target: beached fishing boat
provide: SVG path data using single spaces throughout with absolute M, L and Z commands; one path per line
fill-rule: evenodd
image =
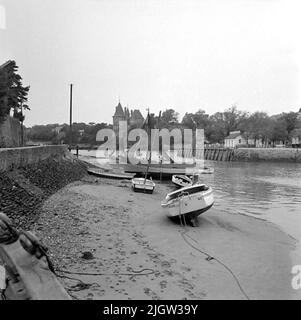
M 161 165 L 152 163 L 148 168 L 148 174 L 153 176 L 154 178 L 158 178 L 169 179 L 174 175 L 185 175 L 188 166 L 187 165 L 171 164 L 163 164 Z M 125 172 L 130 173 L 140 174 L 144 174 L 146 170 L 147 165 L 143 164 L 131 165 L 133 164 L 124 164 L 123 167 Z M 193 166 L 190 167 L 193 169 Z
M 129 173 L 142 174 L 146 171 L 146 167 L 148 167 L 148 173 L 152 175 L 153 177 L 167 179 L 171 179 L 173 175 L 187 175 L 187 172 L 191 172 L 191 174 L 211 174 L 214 172 L 214 168 L 209 167 L 205 166 L 198 166 L 196 162 L 191 161 L 191 162 L 186 161 L 181 163 L 174 162 L 171 158 L 169 162 L 168 159 L 164 161 L 166 162 L 160 163 L 152 162 L 148 164 L 146 163 L 142 163 L 132 164 L 128 163 L 122 165 L 125 172 Z
M 197 217 L 197 216 L 211 208 L 214 203 L 214 199 L 213 192 L 212 188 L 204 184 L 196 184 L 191 186 L 185 187 L 179 190 L 169 193 L 161 204 L 162 207 L 169 218 L 174 218 L 184 217 L 191 220 Z
M 88 168 L 87 170 L 88 174 L 103 178 L 115 179 L 126 180 L 131 180 L 134 176 L 133 174 L 117 173 L 110 172 L 101 170 L 96 168 Z
M 128 163 L 123 165 L 124 172 L 140 174 L 145 172 L 148 165 L 148 173 L 152 175 L 153 177 L 166 179 L 171 179 L 172 175 L 185 175 L 187 168 L 195 169 L 196 163 L 192 161 L 188 162 L 183 159 L 175 161 L 171 156 L 171 155 L 166 152 L 162 152 L 162 154 L 156 153 L 152 153 L 152 157 L 151 162 L 147 163 L 145 158 L 143 159 L 135 157 L 135 164 Z
M 155 184 L 152 180 L 143 178 L 134 178 L 130 181 L 132 181 L 132 187 L 135 192 L 153 193 L 153 192 L 155 188 Z
M 185 175 L 173 175 L 172 178 L 172 183 L 176 185 L 176 186 L 181 188 L 192 185 L 192 179 L 189 177 Z
M 214 169 L 206 167 L 204 168 L 198 168 L 191 164 L 163 164 L 161 165 L 152 163 L 148 169 L 148 174 L 152 175 L 155 178 L 171 179 L 173 175 L 187 175 L 187 171 L 191 170 L 191 174 L 210 174 L 214 173 Z M 142 174 L 145 172 L 147 165 L 145 164 L 138 164 L 134 165 L 130 164 L 124 164 L 123 167 L 125 172 L 129 173 Z

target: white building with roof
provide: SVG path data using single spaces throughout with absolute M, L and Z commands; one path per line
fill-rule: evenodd
M 243 145 L 248 143 L 247 142 L 246 139 L 245 139 L 240 131 L 231 131 L 227 137 L 226 137 L 224 142 L 224 146 L 229 148 L 233 148 L 239 145 Z

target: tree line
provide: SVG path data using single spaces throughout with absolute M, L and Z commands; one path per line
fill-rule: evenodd
M 27 140 L 35 142 L 45 142 L 53 144 L 68 144 L 70 135 L 70 128 L 68 124 L 61 124 L 63 125 L 57 124 L 40 125 L 36 125 L 30 128 L 27 128 Z M 76 122 L 72 124 L 72 145 L 76 145 L 81 144 L 88 146 L 87 147 L 98 144 L 96 140 L 96 135 L 99 130 L 109 128 L 113 126 L 106 123 L 95 123 L 91 122 L 87 124 L 83 123 L 76 123 Z
M 179 115 L 174 109 L 168 109 L 162 113 L 162 119 L 163 123 L 166 127 L 170 127 L 199 128 L 203 128 L 205 133 L 205 137 L 208 142 L 213 144 L 218 143 L 222 144 L 231 131 L 241 131 L 247 142 L 251 139 L 256 142 L 256 141 L 261 140 L 264 145 L 281 141 L 285 144 L 290 142 L 292 135 L 296 129 L 301 128 L 301 109 L 297 112 L 284 112 L 280 114 L 271 116 L 264 112 L 258 111 L 251 113 L 240 110 L 235 106 L 231 106 L 222 112 L 217 112 L 211 115 L 210 115 L 201 109 L 194 113 L 187 112 L 180 122 L 179 120 Z
M 206 140 L 210 143 L 218 143 L 222 144 L 231 131 L 241 131 L 247 142 L 251 139 L 255 142 L 260 139 L 265 144 L 281 141 L 285 144 L 289 142 L 296 129 L 301 129 L 301 109 L 297 112 L 284 112 L 278 115 L 269 116 L 267 113 L 259 111 L 252 113 L 240 110 L 235 105 L 222 111 L 209 115 L 205 110 L 201 109 L 194 113 L 186 112 L 183 118 L 180 121 L 178 112 L 171 108 L 167 108 L 157 116 L 153 115 L 154 120 L 158 123 L 160 128 L 174 129 L 175 127 L 180 128 L 204 128 Z M 18 72 L 18 67 L 15 61 L 10 60 L 0 66 L 0 125 L 11 114 L 23 124 L 25 118 L 22 110 L 30 110 L 27 103 L 30 86 L 23 86 L 22 79 Z M 40 125 L 27 129 L 27 138 L 33 141 L 45 141 L 53 143 L 67 143 L 70 128 L 67 124 L 51 124 L 47 125 Z M 109 124 L 105 123 L 74 123 L 72 131 L 72 141 L 76 144 L 80 143 L 87 144 L 96 144 L 96 134 L 100 129 L 113 127 Z
M 284 144 L 290 141 L 292 134 L 296 128 L 301 128 L 300 113 L 296 112 L 285 112 L 278 115 L 269 116 L 264 112 L 259 111 L 252 113 L 240 110 L 235 106 L 226 109 L 222 112 L 218 112 L 210 115 L 201 109 L 194 113 L 187 112 L 181 120 L 179 120 L 179 115 L 173 108 L 168 108 L 157 116 L 152 114 L 153 119 L 159 128 L 166 128 L 170 130 L 177 128 L 183 129 L 188 128 L 192 129 L 197 128 L 204 128 L 206 141 L 212 144 L 218 143 L 222 144 L 231 131 L 241 131 L 247 142 L 251 139 L 254 141 L 261 139 L 264 144 L 273 143 L 282 140 Z M 55 144 L 60 143 L 69 143 L 70 130 L 69 125 L 49 124 L 51 125 L 38 125 L 28 129 L 27 134 L 28 139 L 34 141 L 47 141 Z M 73 123 L 72 128 L 72 144 L 78 144 L 95 145 L 100 143 L 96 141 L 96 135 L 99 130 L 107 128 L 112 128 L 112 125 L 105 123 Z

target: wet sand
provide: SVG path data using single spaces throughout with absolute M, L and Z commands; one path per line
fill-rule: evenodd
M 295 247 L 296 241 L 271 223 L 246 216 L 221 212 L 214 207 L 200 216 L 198 227 L 186 227 L 173 223 L 163 213 L 159 202 L 172 190 L 170 185 L 158 183 L 154 194 L 133 193 L 128 182 L 96 178 L 89 176 L 64 188 L 47 200 L 43 207 L 35 232 L 49 248 L 51 257 L 57 268 L 82 273 L 95 273 L 95 275 L 64 274 L 82 281 L 80 285 L 73 279 L 61 278 L 62 282 L 75 299 L 247 299 L 289 299 L 296 298 L 296 292 L 291 287 L 291 266 L 290 253 Z M 94 255 L 91 260 L 83 258 L 83 252 L 89 252 Z M 216 259 L 207 260 L 207 254 Z

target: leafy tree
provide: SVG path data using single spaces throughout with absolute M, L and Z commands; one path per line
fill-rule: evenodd
M 210 116 L 206 125 L 205 130 L 205 134 L 208 140 L 213 143 L 223 143 L 226 136 L 228 136 L 231 131 L 242 130 L 247 122 L 249 116 L 247 112 L 238 110 L 236 106 L 232 106 L 223 112 L 218 112 Z
M 178 123 L 178 119 L 179 115 L 174 109 L 166 109 L 166 110 L 162 112 L 161 119 L 160 118 L 161 125 L 160 123 L 161 128 L 169 128 L 169 124 L 170 125 L 174 123 Z
M 24 121 L 23 109 L 30 109 L 26 103 L 28 99 L 29 86 L 24 87 L 22 83 L 22 78 L 17 72 L 18 68 L 15 61 L 9 61 L 0 67 L 0 122 L 4 120 L 9 114 L 11 110 L 13 110 L 15 118 L 22 122 Z
M 271 136 L 271 140 L 273 143 L 273 144 L 277 141 L 281 141 L 286 142 L 288 138 L 287 124 L 285 120 L 280 118 L 281 119 L 274 120 L 274 123 Z
M 53 129 L 59 125 L 57 124 L 51 124 L 49 125 L 36 125 L 31 128 L 28 129 L 28 134 L 27 134 L 29 139 L 35 141 L 53 141 L 51 140 L 55 137 L 55 133 Z
M 185 113 L 185 114 L 182 120 L 182 123 L 184 126 L 192 129 L 196 127 L 199 128 L 205 129 L 208 127 L 209 123 L 209 115 L 203 110 L 199 109 L 196 113 Z
M 288 113 L 282 113 L 281 118 L 281 119 L 285 121 L 286 125 L 286 129 L 289 135 L 297 126 L 298 120 L 298 113 L 296 112 L 290 112 Z
M 234 104 L 233 106 L 227 109 L 223 112 L 223 120 L 225 124 L 226 133 L 228 136 L 230 132 L 233 131 L 238 130 L 239 127 L 241 123 L 247 116 L 247 112 L 242 111 L 238 110 L 236 106 Z
M 249 136 L 249 137 L 254 139 L 256 145 L 256 141 L 260 139 L 267 140 L 265 139 L 269 138 L 270 133 L 268 129 L 271 125 L 269 116 L 264 112 L 259 112 L 259 111 L 254 113 L 245 121 L 249 122 L 246 125 L 245 135 Z
M 226 124 L 224 120 L 224 116 L 222 112 L 217 112 L 209 117 L 209 124 L 206 131 L 205 132 L 206 137 L 208 138 L 211 143 L 223 143 L 224 139 L 228 134 L 227 133 Z

